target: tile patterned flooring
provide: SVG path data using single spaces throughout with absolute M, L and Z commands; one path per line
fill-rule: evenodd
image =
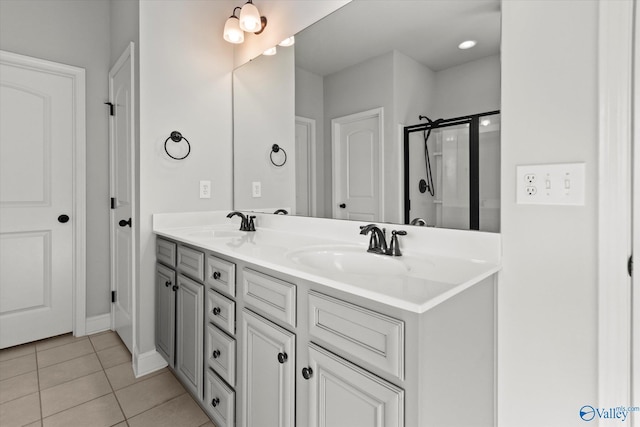
M 170 426 L 175 427 L 214 427 L 211 421 L 171 372 L 166 368 L 137 379 L 133 375 L 130 354 L 115 332 L 109 331 L 85 337 L 75 338 L 69 334 L 6 349 L 0 351 L 0 427 L 24 426 L 105 427 L 111 426 L 122 427 Z

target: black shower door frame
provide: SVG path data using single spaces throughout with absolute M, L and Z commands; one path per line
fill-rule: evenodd
M 479 230 L 480 222 L 479 168 L 479 142 L 480 118 L 493 115 L 500 114 L 500 110 L 497 110 L 488 112 L 442 120 L 437 122 L 423 123 L 404 127 L 404 223 L 409 225 L 410 219 L 409 213 L 411 208 L 409 174 L 409 141 L 411 133 L 466 124 L 469 124 L 469 188 L 470 226 L 470 230 Z

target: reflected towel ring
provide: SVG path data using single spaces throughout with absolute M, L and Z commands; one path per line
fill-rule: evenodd
M 270 154 L 270 159 L 272 164 L 277 167 L 281 167 L 285 164 L 287 160 L 287 156 L 286 151 L 277 144 L 273 144 L 272 147 Z M 281 164 L 277 164 L 273 159 L 273 154 L 275 153 L 279 153 L 277 152 L 282 151 L 284 155 L 284 159 Z
M 190 153 L 191 148 L 190 145 L 189 141 L 185 138 L 184 138 L 180 132 L 176 131 L 172 131 L 169 137 L 165 140 L 164 147 L 165 151 L 170 158 L 177 160 L 182 160 L 186 158 Z M 182 157 L 176 157 L 170 154 L 168 150 L 167 149 L 167 142 L 171 139 L 173 142 L 178 143 L 183 140 L 187 143 L 188 150 L 186 154 Z

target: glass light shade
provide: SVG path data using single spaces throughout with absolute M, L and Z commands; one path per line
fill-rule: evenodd
M 291 46 L 295 44 L 295 40 L 294 36 L 291 36 L 291 37 L 284 39 L 281 43 L 280 41 L 279 46 L 286 47 L 287 47 Z
M 263 55 L 267 56 L 271 56 L 276 54 L 277 53 L 277 49 L 274 45 L 274 47 L 268 49 L 263 52 Z
M 241 29 L 239 25 L 239 20 L 236 16 L 231 16 L 226 22 L 224 28 L 223 39 L 231 43 L 238 44 L 243 43 L 244 39 L 244 33 Z
M 256 6 L 251 3 L 247 2 L 241 9 L 239 19 L 240 23 L 240 27 L 243 31 L 250 32 L 255 32 L 260 31 L 261 27 L 261 23 L 260 14 Z

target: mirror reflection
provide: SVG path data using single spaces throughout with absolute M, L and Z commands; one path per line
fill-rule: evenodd
M 355 0 L 296 35 L 293 48 L 278 48 L 277 55 L 255 59 L 234 72 L 234 207 L 239 209 L 267 210 L 285 208 L 290 214 L 380 222 L 406 223 L 453 228 L 499 231 L 500 62 L 499 51 L 500 4 L 498 0 L 458 1 L 373 1 Z M 296 71 L 271 73 L 261 71 L 264 62 L 282 62 L 281 52 Z M 270 162 L 271 147 L 275 142 L 287 152 L 286 164 L 278 168 Z M 236 89 L 243 74 L 257 74 L 253 88 Z M 476 40 L 474 48 L 462 50 L 457 45 L 466 40 Z M 255 197 L 255 182 L 260 182 L 262 197 Z M 255 95 L 266 87 L 278 93 Z M 275 126 L 281 132 L 275 136 L 266 131 Z M 282 103 L 271 98 L 285 94 Z M 260 115 L 265 115 L 265 122 L 253 120 Z

